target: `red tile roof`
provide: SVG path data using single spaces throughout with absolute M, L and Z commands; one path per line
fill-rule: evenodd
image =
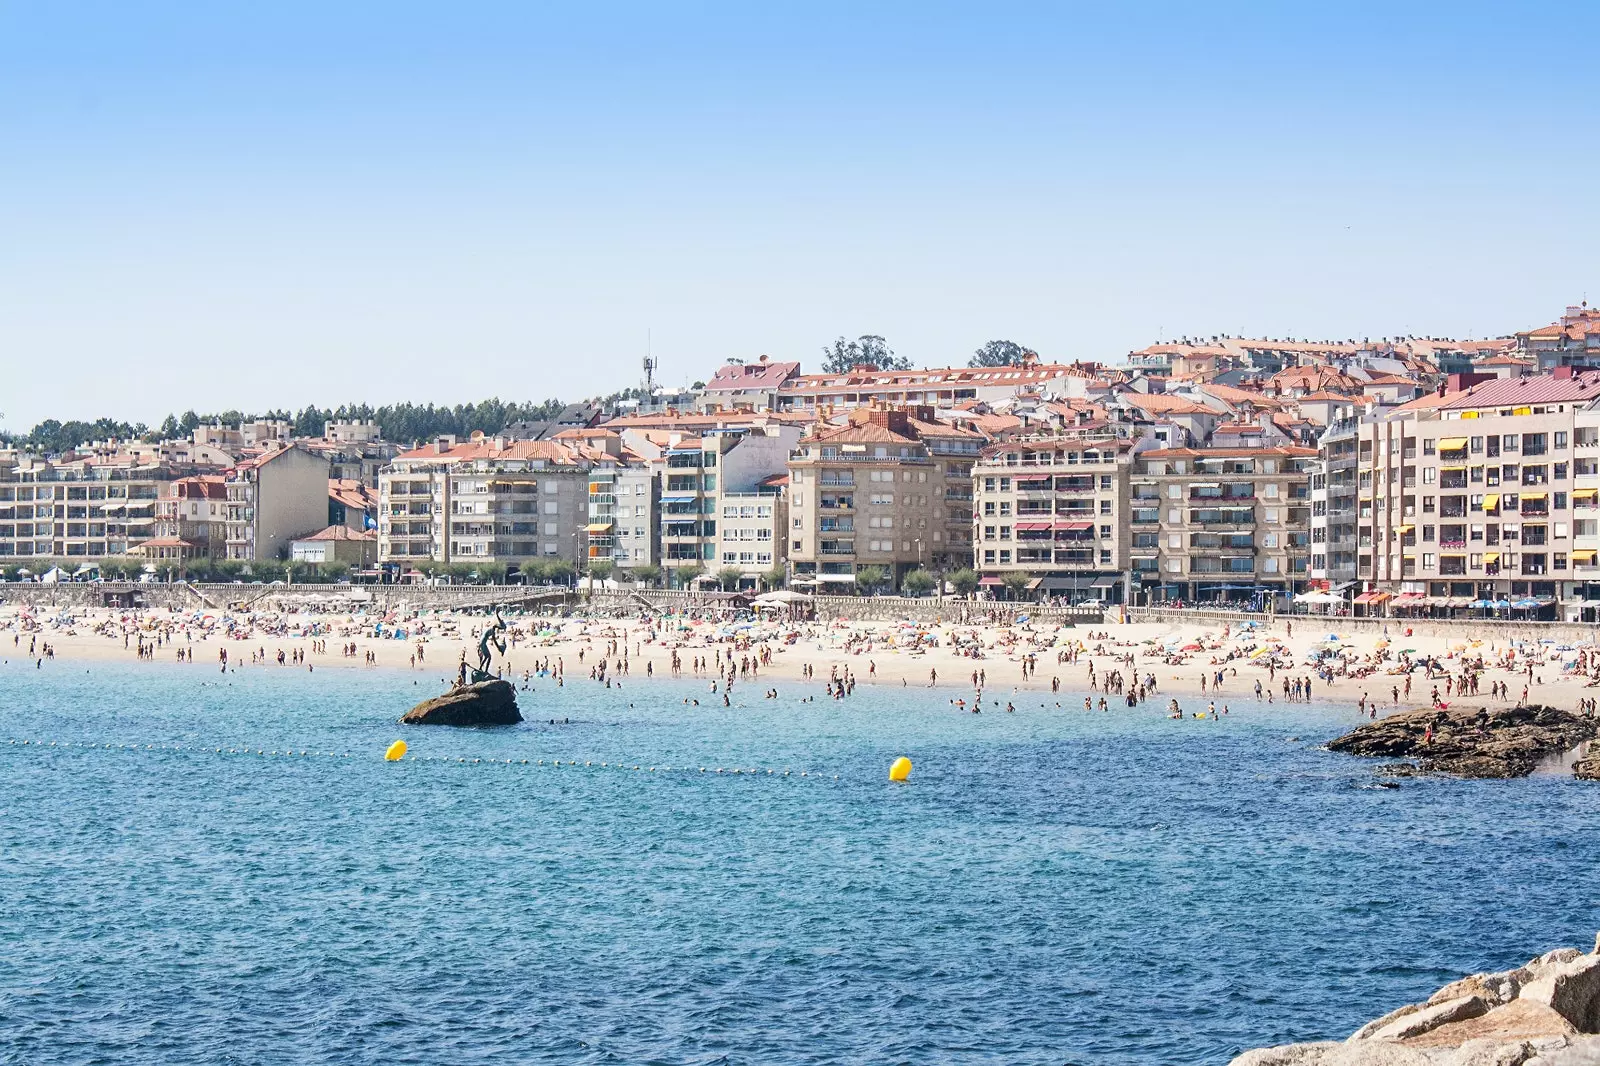
M 1586 402 L 1600 397 L 1600 374 L 1587 374 L 1564 378 L 1545 376 L 1519 377 L 1478 384 L 1464 391 L 1448 395 L 1440 406 L 1445 409 L 1469 409 L 1569 402 Z
M 376 534 L 370 531 L 356 531 L 342 525 L 331 525 L 316 533 L 295 539 L 302 541 L 320 541 L 370 542 L 376 539 Z
M 774 389 L 800 372 L 800 362 L 773 362 L 763 354 L 757 362 L 740 364 L 727 364 L 717 369 L 704 388 L 708 392 L 719 392 L 770 389 Z

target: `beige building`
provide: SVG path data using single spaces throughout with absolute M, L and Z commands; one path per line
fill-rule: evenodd
M 1000 586 L 1008 573 L 1029 574 L 1031 594 L 1083 601 L 1125 602 L 1129 553 L 1127 506 L 1132 444 L 1115 438 L 1047 438 L 1018 440 L 989 446 L 971 470 L 975 495 L 974 540 L 983 585 Z
M 291 557 L 294 561 L 320 565 L 339 563 L 347 565 L 352 569 L 365 569 L 375 565 L 377 558 L 376 535 L 372 532 L 353 530 L 343 525 L 333 524 L 314 534 L 294 540 L 291 545 Z
M 240 462 L 227 476 L 226 542 L 228 559 L 268 562 L 287 559 L 292 539 L 323 528 L 328 524 L 329 461 L 300 446 L 277 444 L 261 454 Z
M 870 408 L 852 412 L 847 426 L 820 426 L 801 441 L 789 461 L 789 549 L 793 583 L 838 591 L 855 584 L 858 572 L 865 567 L 883 567 L 895 588 L 907 572 L 918 567 L 936 573 L 970 565 L 971 480 L 968 471 L 983 438 L 975 432 L 932 421 L 931 408 Z
M 1301 590 L 1310 564 L 1310 478 L 1318 453 L 1314 448 L 1278 447 L 1149 449 L 1134 456 L 1130 485 L 1129 535 L 1131 568 L 1136 585 L 1148 602 L 1225 600 L 1264 605 L 1269 597 L 1291 596 Z
M 133 554 L 145 542 L 157 535 L 157 501 L 174 480 L 195 473 L 197 468 L 156 460 L 146 462 L 128 456 L 57 462 L 13 454 L 0 459 L 0 558 L 49 557 L 84 560 Z

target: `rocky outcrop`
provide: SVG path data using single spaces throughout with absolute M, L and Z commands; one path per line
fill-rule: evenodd
M 1383 772 L 1401 775 L 1422 772 L 1477 778 L 1510 778 L 1526 776 L 1545 758 L 1563 755 L 1596 736 L 1597 720 L 1553 707 L 1534 705 L 1525 707 L 1425 709 L 1402 712 L 1363 725 L 1328 744 L 1329 750 L 1364 756 L 1415 760 L 1383 767 Z M 1593 766 L 1593 775 L 1600 778 L 1600 765 Z M 1592 760 L 1582 760 L 1577 766 L 1587 767 Z M 1589 776 L 1575 769 L 1577 776 Z
M 523 720 L 517 707 L 514 686 L 505 680 L 492 680 L 453 688 L 446 694 L 423 701 L 401 716 L 400 723 L 410 725 L 487 726 L 515 724 Z
M 1471 975 L 1445 986 L 1423 1003 L 1404 1006 L 1366 1025 L 1344 1041 L 1294 1044 L 1248 1051 L 1235 1058 L 1229 1066 L 1600 1066 L 1600 1034 L 1600 1011 L 1600 943 L 1595 953 L 1584 955 L 1570 948 L 1550 952 L 1514 970 Z

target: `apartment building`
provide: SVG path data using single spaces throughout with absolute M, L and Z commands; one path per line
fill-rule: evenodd
M 225 475 L 193 475 L 162 485 L 155 506 L 154 536 L 132 549 L 134 553 L 155 564 L 179 564 L 195 559 L 219 559 L 227 557 L 227 488 Z
M 1289 446 L 1152 449 L 1134 455 L 1130 480 L 1130 569 L 1150 602 L 1178 599 L 1190 601 L 1231 600 L 1264 602 L 1267 598 L 1295 594 L 1305 580 L 1311 561 L 1311 473 L 1319 455 L 1316 449 Z
M 587 556 L 591 473 L 616 467 L 621 457 L 576 441 L 491 439 L 477 432 L 465 443 L 445 435 L 426 447 L 402 453 L 379 476 L 379 561 L 400 567 L 424 560 L 440 562 L 501 562 L 513 567 L 534 560 L 564 560 L 578 566 Z
M 981 453 L 982 436 L 972 430 L 935 422 L 930 407 L 875 408 L 852 411 L 847 425 L 818 425 L 799 445 L 789 460 L 788 547 L 794 584 L 849 587 L 863 567 L 880 567 L 888 572 L 896 588 L 907 571 L 918 567 L 938 572 L 966 566 L 970 557 L 971 465 Z
M 929 408 L 953 408 L 968 402 L 1000 403 L 1025 392 L 1055 398 L 1083 396 L 1098 367 L 1094 365 L 1047 364 L 1032 357 L 1019 366 L 976 368 L 970 367 L 883 371 L 864 365 L 848 372 L 789 376 L 777 389 L 776 410 L 795 412 L 842 411 L 875 406 L 886 407 L 925 406 Z
M 161 461 L 143 461 L 130 457 L 58 462 L 13 453 L 0 459 L 0 557 L 98 558 L 130 554 L 156 534 L 158 497 L 174 480 L 196 473 L 198 468 Z
M 624 458 L 611 468 L 596 468 L 590 473 L 587 536 L 587 557 L 594 561 L 608 561 L 620 569 L 660 564 L 659 517 L 659 482 L 651 465 L 637 457 Z
M 1022 439 L 986 447 L 972 469 L 974 492 L 974 540 L 982 582 L 990 587 L 1001 584 L 1007 573 L 1027 573 L 1034 592 L 1075 602 L 1095 600 L 1111 603 L 1127 602 L 1131 545 L 1128 536 L 1128 498 L 1132 445 L 1124 439 L 1083 437 Z
M 261 454 L 241 461 L 228 473 L 226 483 L 226 539 L 228 559 L 265 562 L 286 559 L 292 539 L 322 529 L 328 524 L 329 462 L 302 446 L 277 443 Z
M 1454 611 L 1488 603 L 1522 604 L 1546 617 L 1593 617 L 1600 570 L 1596 566 L 1600 446 L 1600 376 L 1566 373 L 1498 380 L 1401 408 L 1360 425 L 1357 434 L 1357 573 L 1363 587 L 1354 601 L 1375 610 L 1401 608 Z
M 723 556 L 731 551 L 736 560 L 728 564 L 746 571 L 752 578 L 772 569 L 780 555 L 774 540 L 745 542 L 723 538 L 719 521 L 726 505 L 734 507 L 738 516 L 746 508 L 770 508 L 772 513 L 760 516 L 770 525 L 777 515 L 778 491 L 771 479 L 783 474 L 792 449 L 800 442 L 801 430 L 794 425 L 768 424 L 713 430 L 701 436 L 681 438 L 666 448 L 662 459 L 660 504 L 661 564 L 681 583 L 685 574 L 721 569 Z M 739 557 L 747 552 L 752 558 L 747 562 Z

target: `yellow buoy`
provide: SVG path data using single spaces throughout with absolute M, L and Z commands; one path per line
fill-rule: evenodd
M 407 743 L 403 740 L 397 740 L 386 749 L 385 757 L 386 761 L 399 761 L 406 755 L 408 748 Z
M 889 771 L 889 780 L 896 782 L 903 782 L 908 779 L 912 769 L 912 763 L 910 759 L 902 756 L 898 758 L 893 762 Z

